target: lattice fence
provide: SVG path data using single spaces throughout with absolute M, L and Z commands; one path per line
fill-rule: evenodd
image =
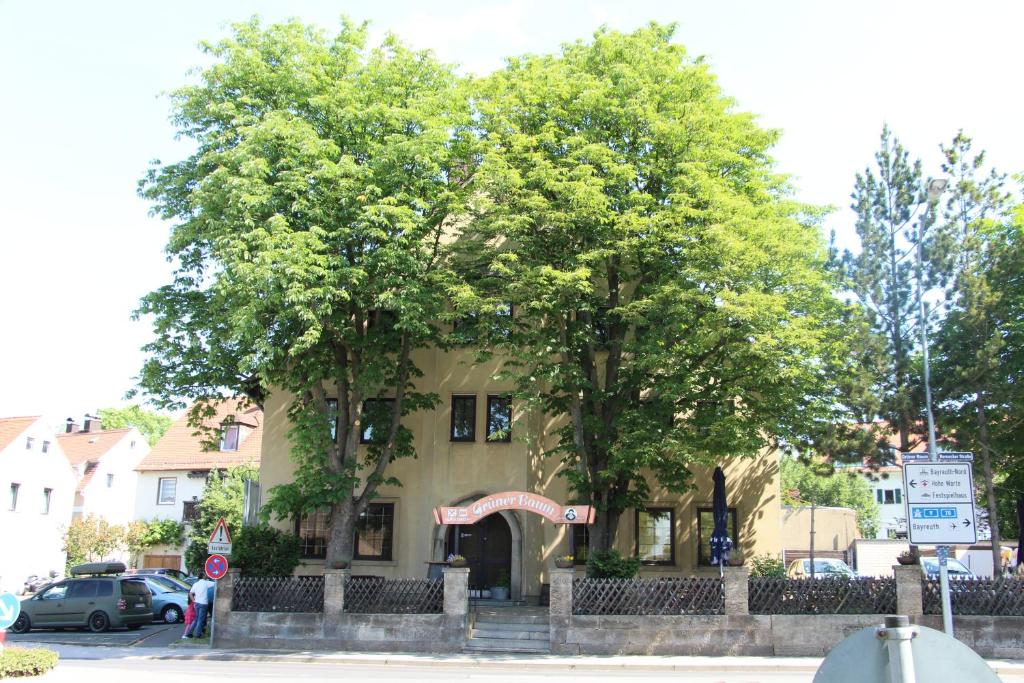
M 970 579 L 950 579 L 950 594 L 952 613 L 958 615 L 1013 616 L 1024 616 L 1024 580 L 1012 577 L 1005 577 L 997 579 L 980 578 Z M 925 614 L 941 614 L 940 580 L 923 579 L 922 589 L 923 597 L 923 609 Z
M 892 614 L 896 612 L 896 582 L 894 578 L 859 578 L 855 579 L 837 578 L 795 579 L 783 577 L 750 577 L 749 582 L 749 611 L 753 614 Z
M 301 576 L 299 577 L 237 577 L 234 584 L 232 610 L 244 612 L 322 612 L 324 603 L 324 580 L 322 576 Z
M 346 582 L 344 592 L 344 612 L 352 613 L 403 614 L 430 614 L 443 612 L 444 588 L 442 579 L 389 579 L 382 577 L 351 577 Z
M 724 614 L 724 593 L 721 578 L 607 579 L 579 578 L 573 581 L 573 614 L 580 615 L 699 615 Z

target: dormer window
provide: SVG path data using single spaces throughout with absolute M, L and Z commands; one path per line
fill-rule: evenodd
M 32 437 L 27 437 L 26 440 L 26 449 L 30 451 L 33 447 L 34 443 L 34 438 Z
M 237 451 L 239 446 L 240 436 L 240 425 L 228 425 L 223 428 L 220 446 L 220 451 Z

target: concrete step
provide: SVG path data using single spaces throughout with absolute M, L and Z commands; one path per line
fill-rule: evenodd
M 497 614 L 481 611 L 476 614 L 475 623 L 481 623 L 530 624 L 550 624 L 548 613 L 540 614 L 523 613 L 510 610 L 506 612 Z
M 496 631 L 532 632 L 549 633 L 549 624 L 545 623 L 512 623 L 478 619 L 474 623 L 474 628 Z
M 478 639 L 529 640 L 535 640 L 548 642 L 550 639 L 550 633 L 548 629 L 542 631 L 536 630 L 519 630 L 501 629 L 481 628 L 479 625 L 472 630 L 472 639 Z
M 463 652 L 495 652 L 518 653 L 550 653 L 550 645 L 548 641 L 495 639 L 487 638 L 474 638 L 467 641 Z

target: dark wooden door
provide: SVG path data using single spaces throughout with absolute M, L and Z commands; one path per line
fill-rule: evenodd
M 469 587 L 473 590 L 485 590 L 496 586 L 503 573 L 511 574 L 511 533 L 507 523 L 500 514 L 492 514 L 475 524 L 450 526 L 448 534 L 448 553 L 460 554 L 466 558 L 470 568 Z

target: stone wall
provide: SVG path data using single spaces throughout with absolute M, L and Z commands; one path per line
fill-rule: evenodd
M 551 597 L 551 652 L 562 654 L 682 655 L 727 656 L 822 656 L 851 634 L 863 628 L 882 625 L 885 615 L 749 615 L 747 607 L 747 569 L 728 567 L 724 573 L 725 615 L 691 616 L 585 616 L 572 614 L 572 570 L 552 570 Z M 954 620 L 954 636 L 984 658 L 1024 658 L 1024 617 L 956 616 Z M 923 615 L 921 605 L 921 576 L 919 567 L 894 567 L 897 583 L 897 601 L 900 612 L 910 617 L 912 623 L 942 631 L 942 616 Z
M 329 570 L 324 573 L 324 613 L 235 612 L 230 609 L 236 570 L 231 571 L 218 588 L 215 613 L 214 643 L 215 647 L 297 650 L 356 650 L 386 652 L 460 652 L 465 642 L 468 622 L 468 569 L 450 569 L 444 569 L 444 610 L 442 614 L 349 614 L 343 612 L 344 584 L 348 570 Z

